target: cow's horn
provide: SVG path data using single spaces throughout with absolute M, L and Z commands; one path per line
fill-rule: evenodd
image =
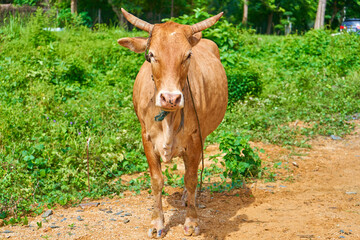
M 126 19 L 132 24 L 138 28 L 143 30 L 149 32 L 151 31 L 154 25 L 140 19 L 129 13 L 125 10 L 122 7 L 121 10 Z
M 223 13 L 224 12 L 222 12 L 218 14 L 205 20 L 195 24 L 191 26 L 193 33 L 196 33 L 204 30 L 212 26 L 213 25 L 222 17 Z

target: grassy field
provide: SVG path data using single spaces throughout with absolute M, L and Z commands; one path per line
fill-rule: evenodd
M 94 30 L 79 26 L 66 28 L 63 32 L 51 32 L 43 29 L 51 25 L 46 17 L 39 13 L 26 22 L 13 18 L 0 27 L 0 218 L 12 217 L 10 223 L 24 220 L 20 216 L 29 212 L 40 213 L 46 205 L 76 203 L 84 197 L 98 197 L 119 194 L 125 189 L 137 190 L 149 184 L 148 178 L 136 179 L 126 183 L 116 179 L 123 174 L 146 171 L 147 165 L 142 149 L 139 124 L 132 106 L 132 85 L 144 58 L 142 54 L 133 53 L 117 44 L 116 40 L 125 36 L 147 36 L 142 32 L 130 32 L 100 25 Z M 351 120 L 360 110 L 360 56 L 360 36 L 344 34 L 333 36 L 327 30 L 311 31 L 303 35 L 275 36 L 264 36 L 241 30 L 224 21 L 204 32 L 205 37 L 212 39 L 219 45 L 223 63 L 228 74 L 230 103 L 224 121 L 216 131 L 208 137 L 208 142 L 218 142 L 230 132 L 250 137 L 252 141 L 263 141 L 289 146 L 308 147 L 306 140 L 317 135 L 342 135 L 350 132 L 352 128 Z M 87 166 L 86 145 L 89 138 L 91 192 L 87 193 Z M 308 127 L 303 129 L 291 127 L 287 124 L 296 120 L 305 122 Z M 178 21 L 196 20 L 182 18 Z

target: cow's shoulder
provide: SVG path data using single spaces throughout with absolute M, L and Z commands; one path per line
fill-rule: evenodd
M 201 41 L 193 48 L 196 50 L 198 50 L 202 52 L 209 52 L 215 56 L 216 58 L 220 59 L 220 55 L 218 47 L 215 42 L 212 41 L 208 39 L 201 39 Z
M 147 108 L 151 106 L 148 106 L 154 104 L 155 99 L 154 98 L 154 94 L 155 88 L 154 83 L 151 77 L 152 75 L 151 68 L 149 63 L 145 61 L 140 70 L 135 80 L 134 86 L 133 89 L 133 101 L 135 110 L 137 114 L 141 107 L 142 108 Z

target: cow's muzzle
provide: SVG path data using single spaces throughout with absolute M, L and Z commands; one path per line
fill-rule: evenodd
M 180 109 L 184 107 L 184 98 L 182 93 L 178 91 L 174 92 L 170 92 L 162 91 L 160 93 L 159 91 L 158 97 L 156 103 L 156 105 L 166 111 L 174 111 L 178 109 Z

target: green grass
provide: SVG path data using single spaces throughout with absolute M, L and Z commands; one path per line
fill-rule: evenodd
M 16 211 L 20 214 L 37 209 L 39 203 L 51 204 L 56 203 L 65 204 L 78 201 L 86 196 L 97 197 L 122 191 L 124 186 L 120 181 L 115 184 L 108 184 L 109 180 L 127 173 L 143 171 L 147 169 L 146 159 L 142 152 L 140 129 L 132 105 L 131 89 L 139 66 L 143 61 L 142 57 L 119 47 L 116 39 L 134 34 L 114 29 L 103 28 L 96 32 L 80 27 L 57 33 L 44 31 L 40 16 L 33 18 L 31 24 L 19 27 L 17 32 L 13 32 L 14 28 L 7 25 L 1 28 L 0 63 L 0 161 L 2 166 L 0 172 L 0 195 L 1 211 L 5 213 L 17 205 Z M 91 177 L 91 193 L 87 193 L 86 142 L 90 137 Z
M 117 44 L 116 39 L 126 36 L 147 36 L 144 32 L 130 32 L 99 25 L 95 31 L 80 26 L 69 26 L 64 32 L 46 32 L 43 27 L 52 26 L 49 19 L 39 13 L 28 21 L 11 18 L 0 28 L 0 218 L 10 218 L 9 223 L 19 222 L 25 213 L 40 214 L 45 205 L 77 203 L 84 197 L 112 196 L 128 189 L 135 191 L 149 187 L 149 175 L 124 183 L 117 179 L 123 174 L 146 171 L 147 165 L 141 144 L 140 127 L 132 106 L 132 86 L 137 73 L 144 59 L 142 54 L 135 54 Z M 255 140 L 290 146 L 308 146 L 306 140 L 317 135 L 344 135 L 352 130 L 351 115 L 360 112 L 359 50 L 360 40 L 358 36 L 345 34 L 334 36 L 325 31 L 311 31 L 303 36 L 294 35 L 283 37 L 255 35 L 235 28 L 229 23 L 214 27 L 228 33 L 223 40 L 218 30 L 204 32 L 205 37 L 213 38 L 221 48 L 222 59 L 232 85 L 231 103 L 221 126 L 208 138 L 209 142 L 217 142 L 224 131 L 231 131 Z M 87 192 L 87 175 L 86 142 L 90 138 L 90 171 L 91 193 Z M 182 184 L 182 178 L 167 170 L 168 184 L 177 185 Z M 307 122 L 311 127 L 302 129 L 289 127 L 288 123 L 297 120 Z
M 285 145 L 306 146 L 306 138 L 318 135 L 342 135 L 350 132 L 353 126 L 348 120 L 352 119 L 351 115 L 359 112 L 360 94 L 359 70 L 360 60 L 357 52 L 360 48 L 360 38 L 355 35 L 345 35 L 331 36 L 329 32 L 321 31 L 312 31 L 302 36 L 272 37 L 251 35 L 247 44 L 239 51 L 239 63 L 244 62 L 261 70 L 262 92 L 258 97 L 248 97 L 243 101 L 239 102 L 230 108 L 220 128 L 210 137 L 216 141 L 216 135 L 223 130 L 239 131 L 243 134 L 252 136 L 253 140 L 258 140 Z M 305 129 L 291 128 L 286 124 L 297 120 L 303 121 L 313 126 Z M 234 65 L 227 68 L 237 67 Z

